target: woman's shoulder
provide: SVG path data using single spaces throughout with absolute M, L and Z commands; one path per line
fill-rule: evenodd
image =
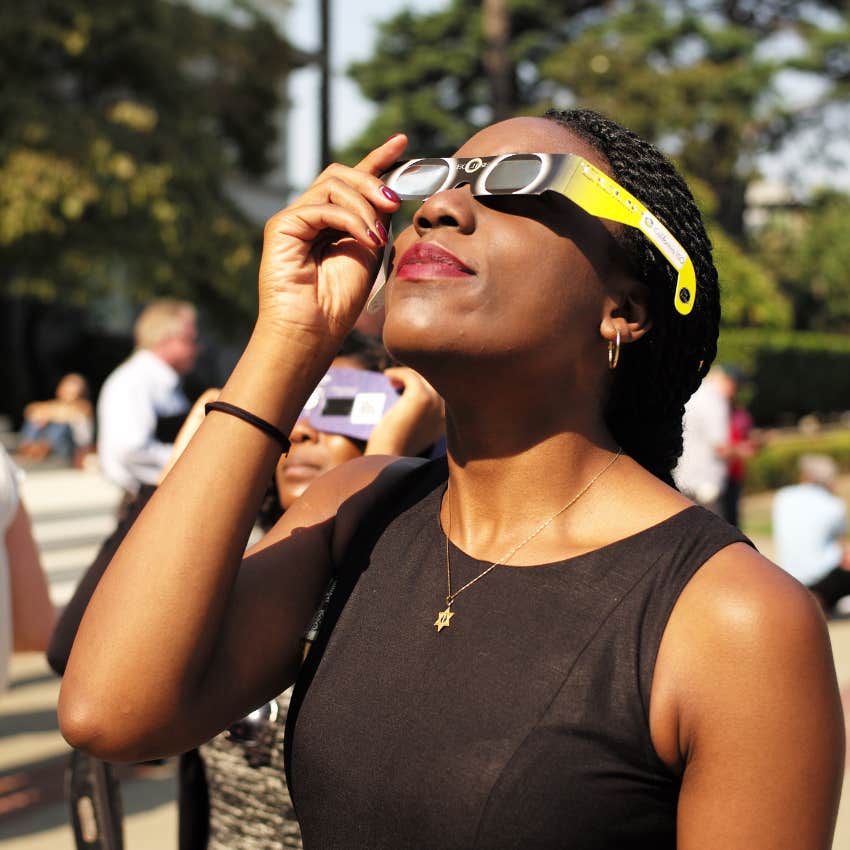
M 431 472 L 441 476 L 439 461 L 429 461 L 416 457 L 401 458 L 381 455 L 368 455 L 345 464 L 331 471 L 328 475 L 336 474 L 338 485 L 351 495 L 339 503 L 339 509 L 336 515 L 333 546 L 333 551 L 337 556 L 346 551 L 354 536 L 370 515 L 381 512 L 382 506 L 398 503 L 403 491 L 406 496 L 410 494 L 413 480 L 424 475 L 429 478 Z M 333 486 L 334 482 L 328 481 L 328 485 Z
M 803 585 L 751 546 L 740 541 L 718 550 L 694 575 L 685 587 L 672 613 L 665 638 L 689 655 L 714 656 L 718 653 L 731 653 L 739 670 L 749 665 L 765 669 L 764 665 L 785 664 L 794 656 L 801 658 L 812 652 L 821 653 L 829 650 L 826 622 L 817 600 Z
M 324 473 L 312 482 L 308 488 L 284 514 L 277 526 L 264 539 L 263 546 L 299 527 L 308 527 L 332 520 L 331 549 L 335 556 L 346 550 L 354 535 L 367 517 L 383 503 L 393 498 L 403 486 L 406 490 L 411 477 L 439 465 L 437 461 L 429 461 L 416 457 L 398 457 L 383 455 L 367 455 L 347 462 Z
M 678 816 L 680 836 L 694 837 L 693 847 L 829 847 L 830 824 L 834 822 L 844 766 L 844 736 L 842 710 L 826 622 L 814 597 L 800 584 L 746 544 L 732 544 L 712 557 L 686 586 L 672 614 L 660 648 L 652 688 L 650 723 L 655 750 L 672 769 L 684 773 Z
M 787 631 L 789 626 L 810 626 L 819 634 L 824 633 L 825 621 L 820 607 L 810 592 L 795 579 L 751 546 L 738 542 L 723 548 L 710 558 L 688 584 L 677 607 L 690 619 L 699 617 L 702 629 L 708 634 L 719 632 L 714 636 L 728 635 L 730 639 L 745 635 L 749 638 L 766 636 L 772 646 L 785 637 L 773 631 Z
M 824 695 L 837 690 L 826 621 L 816 600 L 805 587 L 746 543 L 734 542 L 711 556 L 686 584 L 671 614 L 660 645 L 652 686 L 653 738 L 660 728 L 676 729 L 675 736 L 667 738 L 666 760 L 673 757 L 673 748 L 684 762 L 697 742 L 725 735 L 723 723 L 744 725 L 774 722 L 781 728 L 786 717 L 805 709 L 804 703 L 815 692 Z

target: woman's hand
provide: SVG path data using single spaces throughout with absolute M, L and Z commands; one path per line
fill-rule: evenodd
M 294 333 L 340 340 L 353 325 L 363 308 L 385 243 L 387 217 L 398 208 L 398 201 L 377 177 L 397 160 L 407 144 L 406 136 L 398 134 L 371 152 L 354 168 L 332 163 L 314 182 L 299 199 L 269 219 L 264 230 L 264 244 L 259 277 L 259 322 L 285 329 L 290 337 Z
M 435 443 L 445 433 L 445 411 L 443 399 L 419 373 L 407 367 L 393 367 L 383 372 L 402 393 L 400 399 L 383 417 L 375 427 L 367 443 L 364 454 L 383 454 L 403 456 L 415 456 Z

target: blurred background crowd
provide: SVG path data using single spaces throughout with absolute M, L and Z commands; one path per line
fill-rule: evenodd
M 120 488 L 126 510 L 142 486 L 156 484 L 183 418 L 203 390 L 223 384 L 256 314 L 256 274 L 264 219 L 295 196 L 331 158 L 351 163 L 399 129 L 409 134 L 411 155 L 449 155 L 475 130 L 497 118 L 577 105 L 606 112 L 671 154 L 693 187 L 710 229 L 724 296 L 717 365 L 686 409 L 685 453 L 676 476 L 681 489 L 739 526 L 820 597 L 828 616 L 845 614 L 850 589 L 846 529 L 850 474 L 850 149 L 850 4 L 843 0 L 414 0 L 381 3 L 322 0 L 36 0 L 25 5 L 0 0 L 0 432 L 12 458 L 28 475 L 57 466 L 104 477 Z M 37 542 L 21 543 L 23 505 L 12 474 L 4 530 L 27 548 L 29 574 L 38 570 Z M 39 624 L 22 640 L 6 635 L 8 648 L 45 649 L 50 618 L 37 603 Z M 360 328 L 366 338 L 379 335 L 381 321 L 371 318 Z M 140 332 L 145 307 L 167 304 Z M 153 401 L 128 413 L 144 385 Z M 116 451 L 137 451 L 137 455 L 118 464 Z

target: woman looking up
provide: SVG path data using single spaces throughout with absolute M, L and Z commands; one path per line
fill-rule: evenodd
M 447 174 L 436 186 L 387 174 L 406 146 L 405 136 L 394 136 L 353 168 L 331 165 L 301 198 L 266 224 L 256 330 L 220 398 L 234 407 L 212 411 L 123 544 L 92 599 L 75 642 L 60 699 L 60 721 L 68 741 L 108 759 L 145 759 L 193 747 L 298 679 L 289 721 L 289 775 L 306 847 L 575 848 L 829 848 L 842 772 L 844 731 L 824 620 L 809 594 L 751 548 L 736 530 L 690 502 L 666 483 L 681 448 L 681 411 L 714 358 L 719 317 L 718 283 L 700 216 L 682 179 L 656 150 L 614 122 L 586 111 L 502 121 L 475 134 L 450 161 L 420 162 L 414 175 Z M 446 463 L 363 457 L 318 479 L 242 562 L 253 516 L 286 434 L 365 303 L 390 216 L 399 206 L 393 185 L 424 201 L 395 246 L 386 294 L 385 344 L 398 359 L 422 373 L 446 401 L 448 454 Z M 508 154 L 554 176 L 538 194 L 490 158 Z M 302 636 L 331 576 L 338 580 L 319 634 L 300 671 Z

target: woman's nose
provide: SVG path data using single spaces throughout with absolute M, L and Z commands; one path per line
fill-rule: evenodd
M 420 237 L 426 232 L 436 227 L 447 227 L 457 229 L 464 233 L 472 232 L 475 227 L 475 202 L 468 185 L 439 192 L 426 199 L 413 216 L 413 225 Z
M 294 425 L 289 437 L 292 444 L 298 444 L 308 442 L 317 442 L 319 433 L 312 425 L 307 418 L 302 417 Z

